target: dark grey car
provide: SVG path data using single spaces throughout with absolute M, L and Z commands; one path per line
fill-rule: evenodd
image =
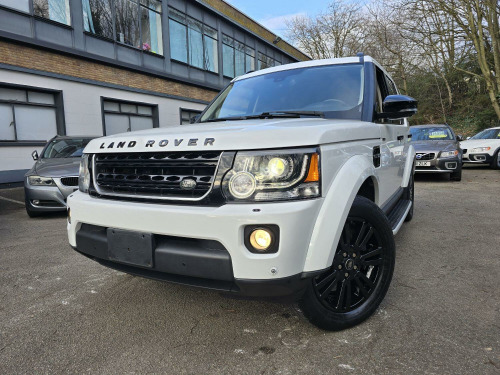
M 30 217 L 34 217 L 46 212 L 62 211 L 66 210 L 66 197 L 78 188 L 78 179 L 80 160 L 84 149 L 88 142 L 95 137 L 79 137 L 57 136 L 48 141 L 40 155 L 35 150 L 32 154 L 33 158 L 36 162 L 31 169 L 25 176 L 24 182 L 26 211 Z
M 437 125 L 419 125 L 410 127 L 411 142 L 416 152 L 416 167 L 415 172 L 436 173 L 448 173 L 451 179 L 457 181 L 461 181 L 462 171 L 462 151 L 460 147 L 459 141 L 462 140 L 461 136 L 456 136 L 451 127 L 445 124 Z

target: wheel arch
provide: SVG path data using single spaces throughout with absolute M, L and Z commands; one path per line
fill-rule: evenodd
M 327 268 L 331 265 L 344 224 L 354 200 L 360 191 L 373 195 L 376 204 L 378 199 L 378 180 L 376 171 L 371 159 L 365 155 L 356 155 L 347 160 L 334 177 L 328 189 L 322 206 L 316 220 L 307 252 L 304 268 L 304 272 L 311 272 Z
M 379 200 L 379 193 L 378 180 L 374 177 L 376 176 L 370 176 L 363 182 L 356 195 L 359 195 L 371 200 L 373 202 L 377 204 L 378 204 Z
M 414 147 L 410 144 L 408 148 L 406 161 L 405 162 L 405 167 L 403 175 L 401 187 L 405 188 L 409 185 L 410 178 L 414 172 L 415 166 L 415 159 L 416 153 Z

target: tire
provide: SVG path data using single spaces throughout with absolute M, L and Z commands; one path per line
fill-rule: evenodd
M 490 167 L 495 170 L 496 170 L 500 169 L 500 150 L 497 150 L 495 154 L 492 161 L 491 160 Z
M 332 265 L 329 270 L 312 279 L 299 303 L 304 314 L 311 323 L 322 329 L 332 331 L 342 330 L 357 325 L 365 320 L 373 314 L 387 293 L 393 274 L 395 262 L 395 245 L 391 227 L 385 215 L 375 203 L 365 197 L 357 196 L 354 201 L 343 229 Z
M 41 215 L 41 213 L 33 210 L 33 209 L 30 208 L 30 204 L 28 199 L 25 194 L 25 208 L 28 215 L 31 218 L 37 217 Z
M 410 178 L 409 184 L 405 191 L 406 199 L 411 201 L 412 203 L 411 207 L 405 219 L 405 222 L 409 222 L 412 220 L 414 211 L 414 178 L 413 174 Z
M 461 181 L 462 177 L 462 167 L 460 167 L 456 172 L 452 172 L 450 175 L 450 180 L 455 181 Z

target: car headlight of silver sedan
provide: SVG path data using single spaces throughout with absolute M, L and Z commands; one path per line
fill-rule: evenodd
M 56 186 L 56 185 L 52 178 L 37 176 L 28 176 L 28 183 L 33 186 Z
M 79 179 L 79 189 L 81 192 L 88 193 L 88 192 L 90 185 L 90 180 L 89 159 L 89 155 L 85 153 L 82 157 L 80 164 Z
M 320 181 L 319 158 L 318 150 L 310 148 L 304 149 L 265 151 L 250 151 L 238 152 L 235 158 L 232 169 L 225 175 L 222 184 L 223 191 L 227 200 L 232 202 L 253 201 L 274 201 L 313 198 L 320 196 Z
M 445 151 L 441 152 L 440 157 L 443 158 L 455 157 L 456 156 L 459 154 L 458 150 L 454 150 L 452 151 Z
M 490 147 L 477 147 L 472 149 L 468 152 L 473 153 L 477 153 L 486 152 L 490 150 L 492 148 Z

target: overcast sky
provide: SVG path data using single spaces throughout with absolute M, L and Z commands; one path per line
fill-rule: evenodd
M 298 15 L 314 15 L 326 9 L 331 0 L 224 0 L 234 6 L 272 31 L 280 36 L 284 36 L 286 32 L 285 20 Z

